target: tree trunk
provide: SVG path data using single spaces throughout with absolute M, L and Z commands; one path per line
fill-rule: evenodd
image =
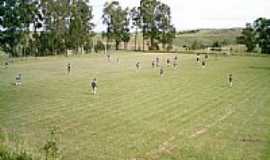
M 109 39 L 108 35 L 107 37 L 106 44 L 106 49 L 108 49 Z
M 143 53 L 145 50 L 144 39 L 144 35 L 143 38 Z
M 137 41 L 138 29 L 136 27 L 135 40 L 135 51 L 137 51 Z
M 149 50 L 153 50 L 154 48 L 154 39 L 151 35 L 150 42 L 150 47 L 151 49 Z
M 145 29 L 143 29 L 143 53 L 145 49 L 144 42 L 144 40 L 145 36 L 144 38 L 145 34 Z
M 166 45 L 167 44 L 163 42 L 162 45 L 163 50 L 165 50 Z
M 119 51 L 119 46 L 120 42 L 116 40 L 115 42 L 117 43 L 115 45 L 117 46 L 115 46 L 117 51 L 118 49 Z
M 124 42 L 124 47 L 126 51 L 128 47 L 128 42 Z

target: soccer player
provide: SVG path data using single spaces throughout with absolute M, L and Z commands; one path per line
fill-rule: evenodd
M 177 60 L 174 60 L 173 65 L 174 69 L 176 69 L 177 65 Z
M 206 64 L 205 60 L 203 60 L 202 63 L 202 67 L 205 68 Z
M 163 77 L 164 73 L 163 65 L 162 67 L 161 65 L 160 72 L 160 76 Z
M 152 60 L 152 68 L 155 68 L 155 62 L 156 61 Z
M 229 74 L 228 81 L 229 81 L 229 85 L 231 88 L 233 84 L 232 79 L 232 74 Z
M 92 94 L 95 95 L 96 95 L 97 89 L 97 82 L 96 78 L 94 78 L 91 83 L 92 90 Z
M 9 64 L 7 60 L 5 63 L 5 68 L 9 68 L 8 67 Z
M 169 68 L 170 64 L 170 60 L 171 59 L 167 58 L 167 65 Z
M 198 64 L 200 61 L 200 55 L 201 54 L 197 53 L 197 57 L 196 60 Z
M 136 65 L 137 70 L 141 69 L 140 68 L 140 62 L 137 62 Z
M 71 71 L 71 64 L 69 62 L 67 65 L 67 73 L 69 74 Z
M 18 73 L 20 74 L 17 74 L 16 79 L 16 86 L 22 85 L 22 74 Z
M 208 54 L 205 54 L 205 58 L 207 61 L 208 57 Z
M 107 54 L 107 60 L 109 64 L 111 61 L 111 55 L 109 54 Z
M 159 64 L 160 60 L 158 56 L 156 59 L 156 67 L 159 67 Z
M 176 57 L 175 55 L 174 60 L 177 61 L 178 59 L 177 55 Z

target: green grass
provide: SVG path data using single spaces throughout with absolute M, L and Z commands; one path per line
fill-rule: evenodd
M 95 55 L 69 58 L 59 57 L 40 58 L 23 61 L 10 65 L 8 69 L 0 68 L 0 128 L 4 129 L 10 134 L 15 134 L 25 141 L 25 145 L 29 148 L 40 148 L 46 141 L 49 128 L 56 126 L 61 130 L 61 146 L 63 151 L 64 159 L 75 159 L 112 160 L 140 158 L 145 159 L 174 160 L 179 159 L 191 160 L 198 159 L 208 160 L 212 159 L 225 160 L 252 160 L 269 159 L 270 105 L 270 57 L 220 57 L 216 59 L 210 56 L 207 67 L 203 69 L 195 61 L 195 55 L 178 55 L 180 64 L 177 70 L 165 67 L 165 74 L 163 78 L 159 77 L 159 69 L 151 69 L 151 61 L 157 55 L 137 53 L 120 53 L 113 55 L 114 60 L 113 64 L 108 64 L 105 57 Z M 98 93 L 95 97 L 90 95 L 89 81 L 96 76 L 98 83 Z M 13 85 L 16 73 L 23 73 L 23 86 L 17 87 Z M 227 76 L 229 73 L 233 73 L 234 85 L 232 89 L 227 86 Z M 72 73 L 67 76 L 65 67 L 69 61 L 72 65 Z M 135 66 L 136 61 L 140 61 L 142 65 L 142 70 L 136 73 Z M 161 54 L 161 58 L 173 57 L 173 54 Z M 120 57 L 121 63 L 116 65 L 115 61 L 116 57 Z

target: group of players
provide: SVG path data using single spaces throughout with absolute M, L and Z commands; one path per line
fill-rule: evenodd
M 153 59 L 151 64 L 152 66 L 152 68 L 160 68 L 160 69 L 159 73 L 162 78 L 164 75 L 164 67 L 161 63 L 161 59 L 159 57 L 155 57 L 157 58 Z M 206 63 L 208 58 L 208 54 L 206 54 L 205 53 L 204 58 L 201 58 L 200 54 L 197 54 L 196 59 L 196 61 L 199 65 L 201 62 L 202 68 L 204 68 L 206 67 Z M 178 58 L 176 55 L 173 59 L 173 63 L 170 58 L 169 58 L 166 59 L 166 63 L 167 67 L 170 67 L 172 63 L 172 65 L 174 69 L 176 69 L 178 64 Z M 97 80 L 95 77 L 90 83 L 90 85 L 92 89 L 92 94 L 95 95 L 96 95 L 97 91 Z M 18 73 L 16 77 L 16 86 L 22 85 L 22 74 Z M 229 86 L 232 87 L 232 74 L 229 74 L 228 77 Z M 68 75 L 71 71 L 71 63 L 68 63 L 66 67 Z M 141 63 L 137 61 L 136 66 L 137 71 L 139 71 L 141 67 Z M 109 54 L 108 53 L 107 58 L 108 63 L 111 63 L 111 55 Z M 8 68 L 8 62 L 5 62 L 5 68 Z M 120 59 L 118 58 L 116 59 L 117 63 L 120 63 Z
M 160 66 L 160 72 L 159 72 L 161 77 L 163 77 L 164 73 L 164 67 L 161 63 L 161 59 L 158 57 L 155 58 L 157 59 L 153 59 L 151 65 L 152 63 L 152 68 L 159 68 Z M 174 69 L 176 69 L 178 64 L 177 62 L 178 58 L 176 55 L 173 59 L 173 63 L 172 64 Z M 167 67 L 170 67 L 171 65 L 171 61 L 169 57 L 168 59 L 167 57 L 166 62 Z M 137 71 L 140 70 L 140 62 L 137 62 L 136 65 Z

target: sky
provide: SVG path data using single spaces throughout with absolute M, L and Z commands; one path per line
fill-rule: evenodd
M 223 28 L 244 27 L 247 22 L 252 22 L 258 18 L 263 17 L 270 18 L 270 0 L 160 0 L 167 4 L 171 7 L 172 21 L 177 30 L 185 30 L 207 28 Z M 94 30 L 99 32 L 105 30 L 105 27 L 102 23 L 102 12 L 104 4 L 107 0 L 93 0 L 89 2 L 93 6 L 94 18 L 93 22 L 97 25 Z M 139 6 L 140 0 L 118 0 L 123 7 L 127 7 L 131 8 L 135 6 Z

